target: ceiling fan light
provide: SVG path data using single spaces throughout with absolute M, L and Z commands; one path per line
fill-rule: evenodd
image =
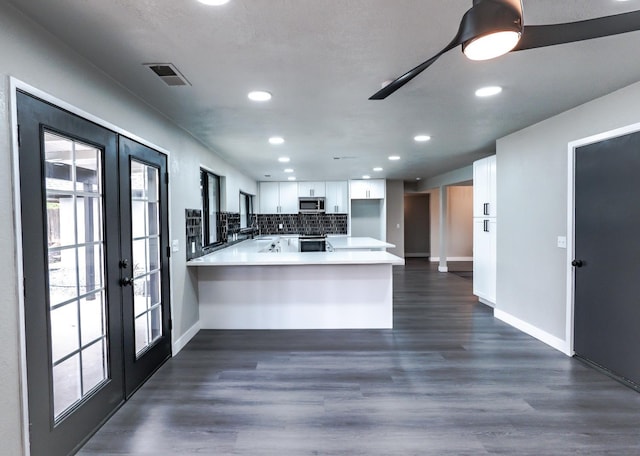
M 463 51 L 467 58 L 474 60 L 487 60 L 495 58 L 510 52 L 518 43 L 522 33 L 515 31 L 500 31 L 477 37 L 463 44 Z

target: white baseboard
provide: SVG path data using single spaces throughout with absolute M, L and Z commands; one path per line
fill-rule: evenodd
M 201 329 L 201 324 L 199 319 L 195 324 L 184 333 L 180 338 L 176 340 L 173 344 L 172 356 L 177 355 L 187 344 Z
M 550 334 L 536 327 L 505 312 L 498 309 L 494 309 L 494 317 L 533 337 L 563 353 L 568 356 L 572 356 L 572 354 L 568 342 Z
M 446 266 L 439 266 L 438 269 L 438 271 L 442 273 L 447 272 L 448 272 L 448 267 Z
M 473 261 L 473 257 L 447 257 L 447 262 L 466 261 Z M 440 261 L 440 257 L 430 257 L 430 261 L 433 262 L 438 262 Z
M 427 258 L 430 256 L 429 253 L 406 253 L 404 254 L 405 258 Z
M 479 302 L 488 306 L 492 308 L 495 308 L 495 303 L 478 295 L 477 294 Z

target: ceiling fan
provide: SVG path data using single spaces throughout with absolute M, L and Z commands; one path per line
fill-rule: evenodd
M 472 60 L 487 60 L 510 52 L 556 45 L 602 37 L 640 30 L 640 11 L 636 11 L 581 21 L 548 25 L 524 25 L 522 0 L 473 0 L 473 5 L 464 15 L 456 35 L 448 45 L 435 55 L 385 86 L 368 99 L 373 100 L 384 99 L 399 89 L 438 60 L 443 54 L 460 45 L 464 54 Z

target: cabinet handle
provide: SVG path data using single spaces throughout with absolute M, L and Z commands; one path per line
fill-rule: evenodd
M 313 197 L 314 195 L 314 189 L 310 189 L 310 196 Z
M 335 208 L 335 212 L 338 213 L 339 209 L 338 211 L 338 206 L 337 205 L 333 208 Z
M 488 203 L 484 203 L 483 206 L 483 215 L 489 215 L 488 212 Z
M 483 228 L 484 232 L 489 232 L 489 220 L 484 220 L 483 222 L 484 226 Z

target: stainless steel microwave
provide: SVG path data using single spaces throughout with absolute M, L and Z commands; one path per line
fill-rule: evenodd
M 311 197 L 306 197 L 302 198 L 299 198 L 299 213 L 325 213 L 325 198 Z

